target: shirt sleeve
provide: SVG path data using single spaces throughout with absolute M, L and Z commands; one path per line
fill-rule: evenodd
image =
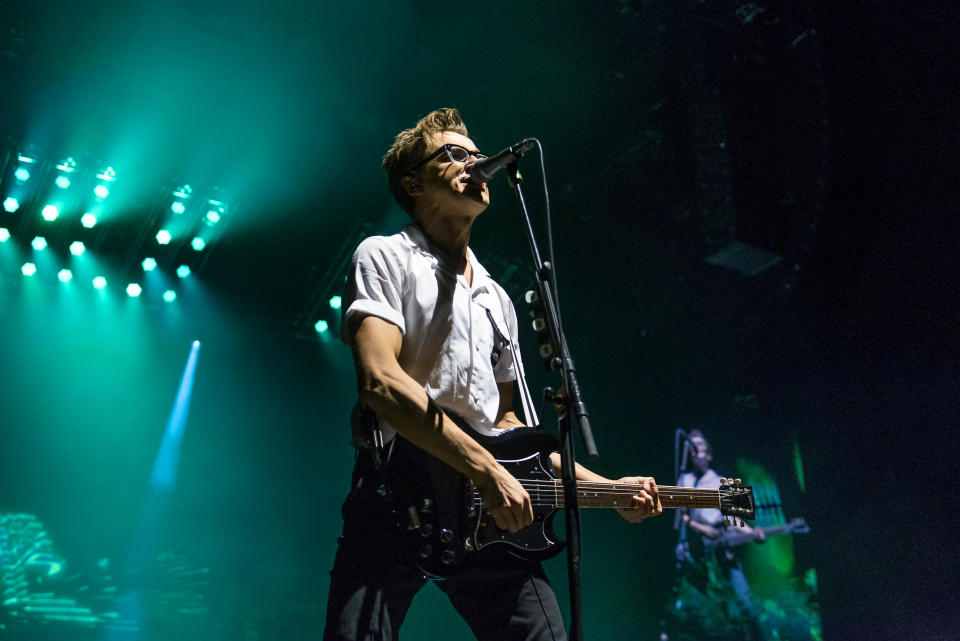
M 341 328 L 341 339 L 349 343 L 347 332 L 350 320 L 357 315 L 374 315 L 397 326 L 405 334 L 405 326 L 402 309 L 403 274 L 398 258 L 386 237 L 370 237 L 361 242 L 353 256 L 345 290 L 343 313 Z

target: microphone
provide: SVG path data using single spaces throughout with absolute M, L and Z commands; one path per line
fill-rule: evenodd
M 500 152 L 492 156 L 476 161 L 470 168 L 470 177 L 480 182 L 487 182 L 500 170 L 516 160 L 536 145 L 536 140 L 532 138 L 527 138 L 516 144 L 506 148 Z

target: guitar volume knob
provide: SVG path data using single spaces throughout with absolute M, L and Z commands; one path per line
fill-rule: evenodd
M 455 559 L 455 553 L 449 549 L 445 549 L 440 556 L 441 562 L 445 565 L 449 565 L 453 563 Z
M 421 537 L 427 538 L 432 534 L 433 530 L 433 525 L 430 523 L 423 523 L 420 529 L 420 533 Z
M 430 557 L 433 552 L 433 547 L 429 543 L 425 543 L 424 545 L 420 547 L 419 552 L 420 557 L 425 559 Z
M 448 543 L 452 541 L 454 537 L 454 533 L 450 530 L 446 528 L 442 528 L 440 531 L 440 540 L 445 543 Z

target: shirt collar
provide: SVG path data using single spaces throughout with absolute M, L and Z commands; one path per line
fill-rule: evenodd
M 410 223 L 401 232 L 404 237 L 413 248 L 430 257 L 435 263 L 454 274 L 459 273 L 454 264 L 433 246 L 420 227 L 414 223 Z M 492 278 L 487 270 L 480 264 L 472 250 L 468 246 L 467 255 L 473 269 L 474 275 L 472 288 L 476 289 L 482 285 L 486 285 Z

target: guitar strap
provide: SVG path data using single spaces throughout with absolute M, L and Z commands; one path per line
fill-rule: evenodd
M 507 325 L 510 348 L 514 359 L 514 365 L 519 388 L 524 422 L 528 426 L 540 427 L 540 423 L 535 410 L 535 405 L 526 380 L 521 354 L 518 343 L 517 316 L 512 302 L 502 287 L 495 283 L 494 290 L 497 294 L 501 304 L 502 315 Z

